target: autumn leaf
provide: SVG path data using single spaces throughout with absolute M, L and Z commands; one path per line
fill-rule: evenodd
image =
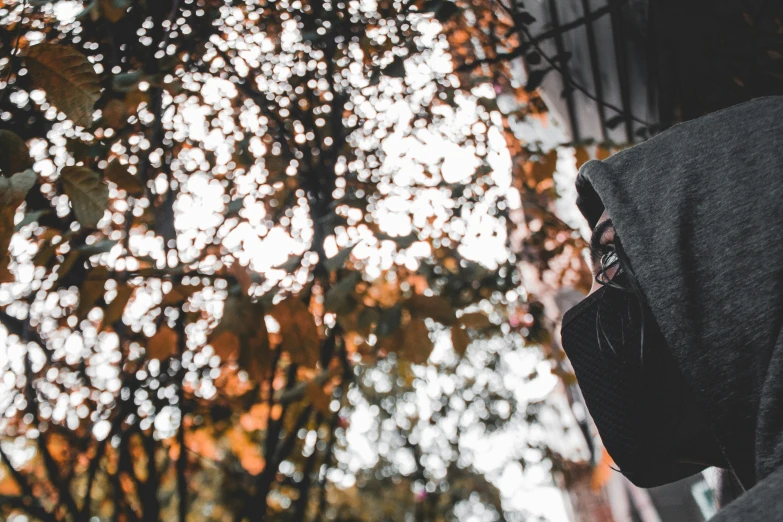
M 602 146 L 598 146 L 596 152 L 596 157 L 598 160 L 602 160 L 607 159 L 610 155 L 611 157 L 611 152 L 609 148 L 607 147 Z
M 314 368 L 318 362 L 320 343 L 317 327 L 311 314 L 300 299 L 293 297 L 289 297 L 274 307 L 271 314 L 280 325 L 281 346 L 283 350 L 289 353 L 292 361 L 307 368 Z
M 452 345 L 455 352 L 460 356 L 464 356 L 470 343 L 470 339 L 466 331 L 457 325 L 456 325 L 451 328 L 451 335 Z
M 249 378 L 259 381 L 264 380 L 271 367 L 271 357 L 269 336 L 264 319 L 261 317 L 253 334 L 241 343 L 239 361 L 240 365 L 248 374 Z
M 394 78 L 403 78 L 405 75 L 405 66 L 404 68 L 405 57 L 399 56 L 395 56 L 391 63 L 379 71 L 384 75 Z
M 557 163 L 557 150 L 554 149 L 536 161 L 529 161 L 524 167 L 527 178 L 528 185 L 534 188 L 544 182 L 551 180 L 556 169 Z
M 414 318 L 405 326 L 402 345 L 398 349 L 398 355 L 407 362 L 414 364 L 425 364 L 428 360 L 434 346 L 429 336 L 429 331 L 423 319 L 418 318 Z
M 38 267 L 47 267 L 52 259 L 55 253 L 57 246 L 49 242 L 43 242 L 35 256 L 33 258 L 33 264 Z
M 110 161 L 104 172 L 107 179 L 116 184 L 118 188 L 125 190 L 128 194 L 137 195 L 143 194 L 145 189 L 144 185 L 139 177 L 135 176 L 128 171 L 128 166 L 122 164 L 115 158 Z
M 241 465 L 246 471 L 252 475 L 257 475 L 262 472 L 265 466 L 265 461 L 259 449 L 259 445 L 252 440 L 245 431 L 240 430 L 238 426 L 235 426 L 226 434 L 232 451 L 239 460 Z
M 493 324 L 485 314 L 480 312 L 465 313 L 459 318 L 458 322 L 468 328 L 479 330 L 491 327 Z
M 307 396 L 315 409 L 324 415 L 330 415 L 331 411 L 329 407 L 330 403 L 330 398 L 326 394 L 321 386 L 316 382 L 312 381 L 308 383 L 305 391 Z
M 267 331 L 264 317 L 265 313 L 263 305 L 258 302 L 254 302 L 245 294 L 228 296 L 224 304 L 223 315 L 219 324 L 208 337 L 208 341 L 219 356 L 223 359 L 238 355 L 238 362 L 241 368 L 246 371 L 249 377 L 257 381 L 265 377 L 271 363 L 269 335 Z
M 456 320 L 456 314 L 448 300 L 440 296 L 427 296 L 414 294 L 407 300 L 405 304 L 410 311 L 412 316 L 417 317 L 427 317 L 448 326 L 453 324 Z
M 29 149 L 23 140 L 16 134 L 7 130 L 0 130 L 0 172 L 7 177 L 27 169 L 33 164 L 29 154 Z
M 125 16 L 127 10 L 131 4 L 130 0 L 98 0 L 99 2 L 100 11 L 104 18 L 113 23 L 115 23 Z
M 215 438 L 210 434 L 206 428 L 192 430 L 185 430 L 185 445 L 188 450 L 196 454 L 207 458 L 211 460 L 217 460 L 220 456 L 220 452 L 217 446 Z
M 102 266 L 98 266 L 88 272 L 85 280 L 80 289 L 79 296 L 79 303 L 76 311 L 76 315 L 80 320 L 84 318 L 93 307 L 99 298 L 103 296 L 104 292 L 105 283 L 108 278 L 108 270 Z
M 236 260 L 226 271 L 235 278 L 243 294 L 248 294 L 253 282 L 252 275 L 248 266 L 243 266 Z
M 177 351 L 178 334 L 171 328 L 164 324 L 148 341 L 146 351 L 149 359 L 157 359 L 162 360 L 174 355 Z
M 117 288 L 117 294 L 107 307 L 104 316 L 104 324 L 110 325 L 120 320 L 121 320 L 125 307 L 133 294 L 134 288 L 124 283 Z
M 35 172 L 29 169 L 23 172 L 17 173 L 10 177 L 0 177 L 0 251 L 6 253 L 0 260 L 0 283 L 14 282 L 14 278 L 9 270 L 10 256 L 7 254 L 11 240 L 15 231 L 14 223 L 15 211 L 24 199 L 26 195 L 37 179 Z
M 203 285 L 192 285 L 176 284 L 171 289 L 162 299 L 161 304 L 165 306 L 176 305 L 182 303 L 195 293 L 203 289 Z
M 24 227 L 32 223 L 40 220 L 44 216 L 52 213 L 51 209 L 40 209 L 25 213 L 24 217 L 15 226 L 16 231 L 20 231 Z
M 7 496 L 17 496 L 22 493 L 21 488 L 11 475 L 11 473 L 5 472 L 0 480 L 0 495 Z
M 124 102 L 118 99 L 112 99 L 106 103 L 102 110 L 102 123 L 111 128 L 118 128 L 122 126 L 126 123 L 127 113 L 127 108 Z
M 356 304 L 352 297 L 352 293 L 358 283 L 361 279 L 361 274 L 357 272 L 352 272 L 332 286 L 327 292 L 324 299 L 324 306 L 326 310 L 336 312 L 339 314 L 348 313 L 353 309 Z
M 383 311 L 378 318 L 375 333 L 379 338 L 390 336 L 397 332 L 401 324 L 402 314 L 401 306 L 397 305 Z
M 46 92 L 48 100 L 64 113 L 77 125 L 88 128 L 92 122 L 93 105 L 99 100 L 101 89 L 100 80 L 88 58 L 72 47 L 61 44 L 42 43 L 31 47 L 26 57 L 26 62 L 33 86 Z
M 10 261 L 9 248 L 14 232 L 14 220 L 15 208 L 0 208 L 0 251 L 7 253 L 0 258 L 0 283 L 6 283 L 13 282 L 15 279 L 9 268 Z
M 218 335 L 224 331 L 230 331 L 241 337 L 246 337 L 252 335 L 260 322 L 263 322 L 263 307 L 257 303 L 253 303 L 249 297 L 245 295 L 230 295 L 224 303 L 223 314 L 219 324 L 212 332 L 210 339 Z
M 340 269 L 344 266 L 352 251 L 355 246 L 354 245 L 343 248 L 334 256 L 323 261 L 327 270 L 331 271 L 335 271 Z
M 108 188 L 101 180 L 100 175 L 85 167 L 64 167 L 61 172 L 61 177 L 64 191 L 70 199 L 77 219 L 81 225 L 87 228 L 95 228 L 102 217 L 108 206 Z
M 254 404 L 249 411 L 240 417 L 240 424 L 244 430 L 250 432 L 258 430 L 264 430 L 267 428 L 270 409 L 269 405 L 266 402 Z
M 228 330 L 223 330 L 217 335 L 210 338 L 209 342 L 218 356 L 224 360 L 238 353 L 240 343 L 239 338 L 235 332 Z
M 67 438 L 60 433 L 54 432 L 49 432 L 45 439 L 48 453 L 57 464 L 61 466 L 65 465 L 70 458 L 71 454 L 71 447 Z
M 77 250 L 71 250 L 65 258 L 62 264 L 58 267 L 57 273 L 60 278 L 64 277 L 71 269 L 80 257 L 80 252 Z
M 580 169 L 583 164 L 590 160 L 590 156 L 585 147 L 576 147 L 575 152 L 575 156 L 576 166 L 577 170 Z
M 19 172 L 10 177 L 0 177 L 0 209 L 5 210 L 7 209 L 13 211 L 24 201 L 25 197 L 37 180 L 37 175 L 31 168 L 22 172 Z M 10 230 L 14 230 L 12 220 Z

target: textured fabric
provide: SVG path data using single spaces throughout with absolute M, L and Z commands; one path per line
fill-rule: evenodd
M 677 364 L 731 466 L 746 489 L 742 503 L 766 502 L 778 507 L 783 484 L 783 342 L 780 331 L 783 324 L 783 97 L 767 97 L 748 102 L 675 126 L 650 140 L 601 161 L 590 161 L 583 166 L 578 175 L 579 206 L 590 223 L 596 223 L 604 204 L 623 244 L 644 295 L 661 328 Z M 731 520 L 760 520 L 783 519 L 783 509 L 770 518 L 735 517 Z

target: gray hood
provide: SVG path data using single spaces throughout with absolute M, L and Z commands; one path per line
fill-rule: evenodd
M 578 206 L 593 227 L 605 206 L 615 226 L 646 299 L 672 351 L 677 364 L 732 468 L 747 489 L 773 473 L 783 485 L 783 472 L 774 473 L 783 462 L 783 244 L 783 97 L 770 97 L 754 100 L 675 126 L 648 141 L 618 153 L 604 161 L 590 161 L 581 168 L 577 180 Z

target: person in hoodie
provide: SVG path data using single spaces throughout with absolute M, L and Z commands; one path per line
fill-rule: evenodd
M 591 244 L 595 281 L 591 294 L 563 315 L 562 346 L 569 357 L 587 405 L 605 446 L 621 472 L 642 488 L 677 481 L 712 465 L 728 470 L 745 491 L 713 520 L 783 521 L 783 242 L 783 97 L 765 97 L 731 107 L 673 127 L 643 143 L 620 152 L 604 161 L 588 161 L 577 174 L 578 207 L 593 229 Z

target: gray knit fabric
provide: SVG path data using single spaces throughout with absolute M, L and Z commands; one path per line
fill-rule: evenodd
M 748 102 L 675 126 L 650 140 L 601 161 L 590 161 L 581 168 L 577 182 L 582 212 L 594 224 L 604 204 L 626 251 L 643 292 L 685 377 L 736 475 L 748 491 L 714 520 L 783 520 L 783 338 L 780 331 L 783 324 L 783 97 L 767 97 Z

